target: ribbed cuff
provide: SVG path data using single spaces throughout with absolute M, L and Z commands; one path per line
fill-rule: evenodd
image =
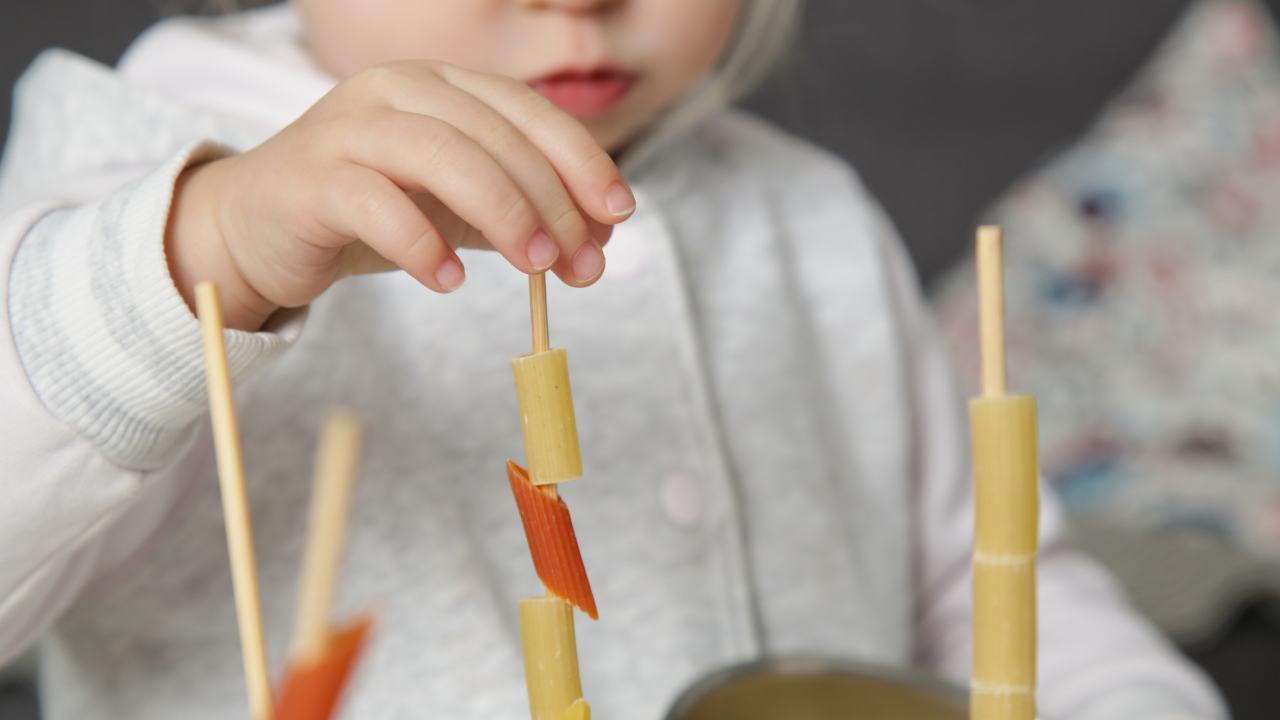
M 127 185 L 97 203 L 51 213 L 40 220 L 21 241 L 11 270 L 9 300 L 10 321 L 19 357 L 37 395 L 48 409 L 124 468 L 147 470 L 163 467 L 182 451 L 207 403 L 199 325 L 170 278 L 164 248 L 164 236 L 175 180 L 186 167 L 230 154 L 228 148 L 202 141 L 189 146 L 150 175 Z M 301 330 L 305 313 L 298 313 L 269 332 L 225 331 L 226 350 L 234 379 L 243 380 L 290 346 Z

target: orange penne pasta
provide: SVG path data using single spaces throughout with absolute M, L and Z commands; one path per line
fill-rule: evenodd
M 510 459 L 507 463 L 509 479 L 521 517 L 537 574 L 550 593 L 574 605 L 593 619 L 598 619 L 597 609 L 580 553 L 568 508 L 562 500 L 532 483 L 526 471 Z
M 318 661 L 301 666 L 294 665 L 289 668 L 283 681 L 277 720 L 329 720 L 332 716 L 356 658 L 362 647 L 372 620 L 366 615 L 330 637 L 323 655 Z

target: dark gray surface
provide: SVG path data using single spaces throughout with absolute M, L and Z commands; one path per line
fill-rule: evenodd
M 1280 717 L 1280 690 L 1277 686 L 1277 670 L 1280 666 L 1280 610 L 1271 602 L 1264 604 L 1257 604 L 1246 609 L 1223 637 L 1212 643 L 1189 651 L 1190 657 L 1203 667 L 1220 687 L 1228 699 L 1234 720 L 1275 720 Z
M 40 713 L 34 687 L 28 683 L 20 682 L 0 683 L 0 720 L 38 720 Z
M 6 89 L 0 108 L 0 127 L 7 130 L 9 117 L 9 89 L 13 81 L 40 51 L 51 46 L 66 47 L 105 63 L 113 64 L 134 37 L 156 19 L 156 13 L 148 0 L 3 0 L 0 11 L 0 86 Z
M 1028 167 L 1084 130 L 1106 100 L 1126 83 L 1187 3 L 1183 0 L 815 0 L 810 3 L 803 39 L 790 66 L 747 105 L 850 159 L 898 225 L 926 281 L 932 279 L 967 246 L 976 214 Z

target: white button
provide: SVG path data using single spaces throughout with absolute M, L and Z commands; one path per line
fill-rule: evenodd
M 659 499 L 663 512 L 669 520 L 679 527 L 692 528 L 698 525 L 704 513 L 704 501 L 702 488 L 697 480 L 682 471 L 670 472 L 663 478 L 659 490 Z

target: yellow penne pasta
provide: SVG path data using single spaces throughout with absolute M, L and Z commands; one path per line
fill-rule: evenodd
M 512 363 L 529 475 L 535 485 L 557 483 L 581 477 L 582 469 L 577 430 L 567 365 L 567 357 L 564 349 L 552 349 L 545 352 L 519 356 L 512 359 Z
M 974 720 L 1035 720 L 1034 694 L 1036 665 L 1035 559 L 1038 543 L 1038 474 L 1035 400 L 1028 396 L 1003 396 L 973 399 L 970 408 L 976 489 L 977 519 L 973 560 L 974 588 L 974 657 L 970 713 Z
M 590 720 L 591 716 L 590 708 L 584 699 L 580 698 L 570 705 L 564 716 L 564 720 Z
M 527 686 L 532 720 L 564 720 L 566 713 L 582 696 L 578 666 L 572 607 L 569 603 L 555 597 L 532 597 L 519 601 L 519 616 Z

